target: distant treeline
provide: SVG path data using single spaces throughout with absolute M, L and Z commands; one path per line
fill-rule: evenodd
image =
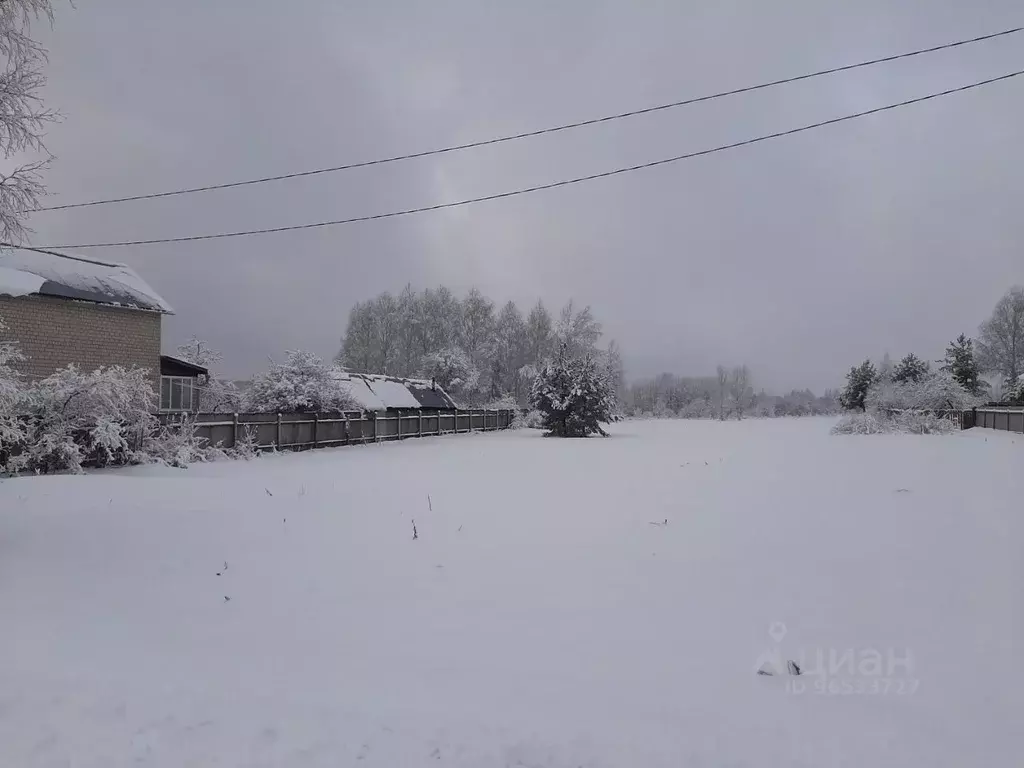
M 827 390 L 821 397 L 808 390 L 794 390 L 784 395 L 772 395 L 764 391 L 754 392 L 750 370 L 745 366 L 730 368 L 719 366 L 715 376 L 688 377 L 665 373 L 651 379 L 635 382 L 628 387 L 625 397 L 624 410 L 627 415 L 663 418 L 728 418 L 820 415 L 838 413 L 837 393 Z
M 336 361 L 347 370 L 434 379 L 459 401 L 473 405 L 505 398 L 524 406 L 539 368 L 563 345 L 577 352 L 599 358 L 617 394 L 624 390 L 621 356 L 614 340 L 601 349 L 602 329 L 588 306 L 578 309 L 570 301 L 555 319 L 540 300 L 525 315 L 512 300 L 499 307 L 475 288 L 461 299 L 445 286 L 418 292 L 408 285 L 398 296 L 386 292 L 352 307 Z

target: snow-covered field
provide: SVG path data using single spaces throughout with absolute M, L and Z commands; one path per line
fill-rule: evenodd
M 829 418 L 742 422 L 629 422 L 613 426 L 610 439 L 546 440 L 535 432 L 446 437 L 170 470 L 145 468 L 75 477 L 22 478 L 0 482 L 0 766 L 125 766 L 529 766 L 533 768 L 677 766 L 921 766 L 1020 765 L 1024 680 L 1024 438 L 982 429 L 952 436 L 829 437 Z M 775 656 L 804 661 L 802 677 L 756 676 L 755 667 Z

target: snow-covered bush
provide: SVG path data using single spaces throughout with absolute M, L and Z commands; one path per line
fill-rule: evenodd
M 232 458 L 248 460 L 258 457 L 260 455 L 257 428 L 251 425 L 246 425 L 230 452 Z
M 978 398 L 972 395 L 947 371 L 941 370 L 924 374 L 919 380 L 908 379 L 902 382 L 880 382 L 871 386 L 865 399 L 867 410 L 890 411 L 902 411 L 907 410 L 928 411 L 959 410 L 968 409 L 978 404 Z
M 284 413 L 303 412 L 357 410 L 361 407 L 354 401 L 344 383 L 333 375 L 333 369 L 325 364 L 321 358 L 312 353 L 303 351 L 288 351 L 285 363 L 271 362 L 270 368 L 265 372 L 254 377 L 250 386 L 243 396 L 242 405 L 247 412 L 280 412 Z
M 20 398 L 20 375 L 13 365 L 24 358 L 14 342 L 0 342 L 0 469 L 5 465 L 12 450 L 24 442 L 25 436 L 25 426 L 23 421 L 18 418 L 16 407 Z M 2 319 L 0 319 L 0 333 L 5 329 Z
M 932 413 L 920 411 L 909 411 L 887 416 L 876 411 L 861 412 L 844 415 L 831 431 L 835 435 L 858 434 L 862 435 L 879 434 L 950 434 L 959 430 L 959 426 L 954 422 Z
M 156 428 L 154 390 L 147 370 L 114 366 L 85 373 L 70 365 L 46 378 L 23 387 L 16 409 L 25 426 L 25 440 L 8 462 L 8 468 L 17 471 L 78 471 L 84 462 L 99 465 L 137 463 L 148 460 L 145 450 Z
M 252 452 L 249 446 L 243 443 L 231 449 L 223 449 L 220 444 L 210 445 L 209 440 L 199 435 L 197 431 L 198 423 L 192 414 L 185 414 L 171 422 L 159 427 L 145 445 L 147 458 L 152 461 L 179 468 L 185 468 L 190 464 L 252 457 Z
M 518 411 L 509 428 L 516 429 L 544 429 L 544 415 L 539 411 L 534 409 L 526 411 Z
M 590 353 L 577 358 L 570 355 L 564 345 L 557 357 L 542 368 L 533 384 L 530 400 L 531 407 L 542 413 L 544 426 L 552 436 L 571 437 L 584 437 L 595 433 L 606 434 L 599 424 L 612 422 L 615 403 L 615 397 L 604 370 Z
M 680 418 L 693 419 L 711 418 L 715 415 L 712 403 L 702 398 L 691 401 L 679 411 Z

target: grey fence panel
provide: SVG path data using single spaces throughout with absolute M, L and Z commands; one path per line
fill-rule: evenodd
M 1018 433 L 1024 433 L 1024 409 L 1020 406 L 996 407 L 990 406 L 983 408 L 978 408 L 973 410 L 974 426 Z
M 251 436 L 257 447 L 264 450 L 321 448 L 414 437 L 504 429 L 510 426 L 515 416 L 514 412 L 476 409 L 471 411 L 421 411 L 417 410 L 331 413 L 254 414 L 194 414 L 187 417 L 177 414 L 160 414 L 158 418 L 165 425 L 179 424 L 186 418 L 193 422 L 195 434 L 212 444 L 228 449 Z

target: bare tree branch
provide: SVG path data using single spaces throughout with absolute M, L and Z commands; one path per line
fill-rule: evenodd
M 38 206 L 39 198 L 46 194 L 41 174 L 52 158 L 43 142 L 45 126 L 59 118 L 58 113 L 44 107 L 39 95 L 46 82 L 44 68 L 47 62 L 47 51 L 29 35 L 32 23 L 42 19 L 53 22 L 53 8 L 51 0 L 0 0 L 0 55 L 6 59 L 0 71 L 0 154 L 5 161 L 20 153 L 31 152 L 43 155 L 41 159 L 24 163 L 7 172 L 0 172 L 0 238 L 5 242 L 23 243 L 30 231 L 26 223 L 27 215 Z

